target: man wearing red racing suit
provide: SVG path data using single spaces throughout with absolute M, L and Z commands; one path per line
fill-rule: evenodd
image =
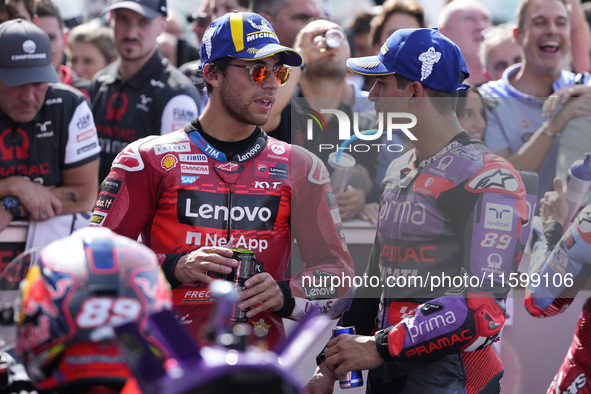
M 212 279 L 207 273 L 228 273 L 237 263 L 226 245 L 253 250 L 265 270 L 247 280 L 239 305 L 241 309 L 253 308 L 247 314 L 255 335 L 274 344 L 283 335 L 282 317 L 299 317 L 314 306 L 329 314 L 339 310 L 336 298 L 344 295 L 345 287 L 310 286 L 310 278 L 320 279 L 353 275 L 353 264 L 347 251 L 337 205 L 326 169 L 319 159 L 306 151 L 269 137 L 256 125 L 265 123 L 280 82 L 285 82 L 285 64 L 298 66 L 302 59 L 297 52 L 279 45 L 266 20 L 256 14 L 236 12 L 217 19 L 210 28 L 203 44 L 201 58 L 205 60 L 204 75 L 209 84 L 210 100 L 202 116 L 180 130 L 164 136 L 147 138 L 134 142 L 119 154 L 101 187 L 92 220 L 93 224 L 108 227 L 133 239 L 141 235 L 143 242 L 162 256 L 162 266 L 172 286 L 181 322 L 194 331 L 199 332 L 210 315 L 211 303 L 207 286 Z M 287 273 L 293 235 L 297 239 L 305 269 L 290 279 Z M 251 55 L 265 51 L 273 51 L 270 56 L 255 58 Z M 226 48 L 232 41 L 227 35 L 234 37 L 235 49 Z M 243 110 L 236 102 L 246 102 L 247 112 Z M 258 78 L 266 72 L 269 78 Z
M 540 204 L 540 217 L 544 225 L 544 233 L 534 245 L 529 272 L 530 278 L 524 302 L 527 310 L 531 315 L 538 317 L 554 316 L 562 312 L 572 303 L 573 299 L 591 275 L 591 254 L 589 253 L 591 241 L 591 205 L 586 206 L 577 216 L 572 224 L 563 234 L 563 227 L 568 219 L 568 207 L 560 178 L 554 178 L 555 191 L 546 193 Z M 559 370 L 546 393 L 572 393 L 587 394 L 591 393 L 591 299 L 587 299 L 581 312 L 571 345 Z
M 342 317 L 342 326 L 356 326 L 358 335 L 341 335 L 329 341 L 323 355 L 318 358 L 319 368 L 309 384 L 311 393 L 328 393 L 331 382 L 348 371 L 368 369 L 368 393 L 499 393 L 503 365 L 490 346 L 496 340 L 505 321 L 504 299 L 509 291 L 507 276 L 517 267 L 529 232 L 527 190 L 519 173 L 505 160 L 495 155 L 485 146 L 462 130 L 455 113 L 456 92 L 469 88 L 461 82 L 469 75 L 458 47 L 435 29 L 401 29 L 391 35 L 377 56 L 347 60 L 348 67 L 357 73 L 376 75 L 377 81 L 369 94 L 377 112 L 396 111 L 415 116 L 417 121 L 411 132 L 416 138 L 413 149 L 391 163 L 382 182 L 378 228 L 366 274 L 370 278 L 379 277 L 382 287 L 359 288 L 350 308 Z M 377 319 L 378 331 L 372 332 Z

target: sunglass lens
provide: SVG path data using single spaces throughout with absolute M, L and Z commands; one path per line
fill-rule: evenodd
M 277 69 L 275 73 L 276 77 L 276 78 L 280 86 L 286 83 L 289 78 L 290 74 L 290 69 L 287 67 L 283 66 L 278 68 Z
M 261 66 L 256 66 L 251 69 L 251 75 L 254 82 L 259 84 L 265 82 L 268 76 L 269 72 L 268 66 L 264 66 L 260 65 Z

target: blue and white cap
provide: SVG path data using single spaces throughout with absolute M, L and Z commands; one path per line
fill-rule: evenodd
M 354 72 L 359 74 L 376 76 L 383 75 L 398 74 L 412 81 L 418 81 L 423 85 L 432 89 L 449 93 L 468 90 L 470 86 L 461 82 L 470 76 L 462 54 L 455 43 L 440 33 L 436 28 L 431 29 L 424 28 L 420 29 L 400 29 L 393 33 L 382 47 L 378 55 L 358 58 L 351 58 L 347 60 L 347 66 Z
M 254 60 L 268 57 L 279 53 L 283 62 L 287 65 L 299 67 L 302 63 L 302 57 L 296 50 L 280 45 L 277 37 L 269 22 L 261 16 L 255 13 L 233 11 L 215 20 L 209 25 L 203 36 L 201 44 L 200 55 L 202 65 L 228 56 L 245 60 Z

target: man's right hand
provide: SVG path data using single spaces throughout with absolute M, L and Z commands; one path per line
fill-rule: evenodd
M 19 198 L 21 204 L 24 208 L 30 219 L 37 220 L 46 220 L 62 213 L 62 202 L 51 192 L 51 188 L 34 182 L 26 178 L 18 177 L 14 177 L 9 189 L 11 194 Z
M 231 272 L 233 267 L 237 266 L 239 262 L 232 258 L 233 252 L 230 248 L 224 247 L 215 247 L 202 247 L 183 256 L 177 262 L 174 273 L 176 279 L 182 283 L 189 283 L 199 281 L 208 284 L 215 279 L 206 274 L 208 272 L 214 272 L 223 274 L 227 274 Z

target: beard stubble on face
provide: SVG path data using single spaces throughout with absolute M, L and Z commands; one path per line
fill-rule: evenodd
M 240 89 L 230 87 L 225 84 L 221 86 L 220 93 L 221 103 L 226 112 L 234 119 L 245 124 L 261 126 L 267 123 L 270 113 L 258 115 L 254 114 L 249 110 L 249 106 L 252 100 L 245 97 L 241 94 Z
M 128 62 L 132 62 L 141 60 L 146 58 L 150 53 L 150 51 L 144 51 L 138 40 L 123 40 L 123 43 L 136 43 L 138 46 L 130 48 L 124 46 L 118 50 L 120 57 L 124 60 Z

